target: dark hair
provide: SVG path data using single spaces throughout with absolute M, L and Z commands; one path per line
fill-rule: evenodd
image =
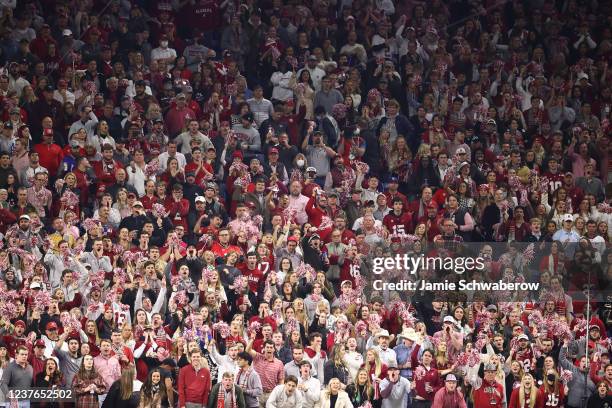
M 249 365 L 251 365 L 253 360 L 252 356 L 247 352 L 243 352 L 245 351 L 238 353 L 237 358 L 243 359 L 243 360 L 247 361 Z
M 149 373 L 146 380 L 143 385 L 140 392 L 141 398 L 144 403 L 144 406 L 150 406 L 154 398 L 152 375 L 156 372 L 160 374 L 159 390 L 158 391 L 162 398 L 166 395 L 166 387 L 164 381 L 164 376 L 159 368 L 153 368 Z

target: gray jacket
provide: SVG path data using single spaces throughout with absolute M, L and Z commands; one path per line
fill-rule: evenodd
M 581 372 L 567 357 L 568 353 L 568 348 L 564 346 L 560 349 L 559 360 L 560 364 L 563 368 L 572 372 L 572 380 L 567 384 L 570 391 L 567 396 L 567 402 L 566 406 L 576 407 L 581 406 L 586 399 L 595 392 L 596 386 L 585 372 Z M 587 381 L 586 386 L 586 397 L 585 394 L 585 380 Z
M 242 377 L 243 373 L 239 372 L 235 375 L 237 385 L 246 384 L 246 388 L 242 388 L 245 398 L 247 408 L 254 408 L 259 407 L 259 397 L 263 394 L 263 390 L 260 377 L 258 373 L 254 369 L 250 369 L 247 375 L 246 383 Z

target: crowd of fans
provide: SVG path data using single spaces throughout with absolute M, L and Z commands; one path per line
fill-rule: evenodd
M 610 139 L 612 98 L 612 1 L 552 1 L 232 0 L 0 0 L 0 379 L 1 406 L 235 408 L 494 408 L 612 407 L 611 323 L 612 231 Z M 420 269 L 413 275 L 390 269 L 382 280 L 424 282 L 469 280 L 539 283 L 538 290 L 485 292 L 373 289 L 372 260 L 399 255 L 440 257 L 479 256 L 486 268 L 469 268 L 463 275 L 441 267 Z M 72 400 L 18 398 L 20 390 L 72 390 Z

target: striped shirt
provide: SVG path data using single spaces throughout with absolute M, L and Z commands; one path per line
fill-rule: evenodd
M 275 386 L 284 382 L 284 365 L 280 360 L 276 358 L 272 361 L 268 361 L 263 354 L 258 353 L 253 361 L 253 367 L 260 377 L 263 390 L 264 393 L 269 393 L 273 390 Z

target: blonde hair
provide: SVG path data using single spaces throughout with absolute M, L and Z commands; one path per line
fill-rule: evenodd
M 519 404 L 521 407 L 525 406 L 525 381 L 529 376 L 532 380 L 531 389 L 529 395 L 529 408 L 534 408 L 536 402 L 537 392 L 538 390 L 534 382 L 535 380 L 533 376 L 529 373 L 525 373 L 521 379 L 521 384 L 519 390 Z
M 378 353 L 375 349 L 371 348 L 366 351 L 366 358 L 364 363 L 364 367 L 368 372 L 369 373 L 370 372 L 372 367 L 371 366 L 372 363 L 368 360 L 367 355 L 368 352 L 371 352 L 374 356 L 374 372 L 378 378 L 382 371 L 382 363 L 380 359 L 380 357 Z

